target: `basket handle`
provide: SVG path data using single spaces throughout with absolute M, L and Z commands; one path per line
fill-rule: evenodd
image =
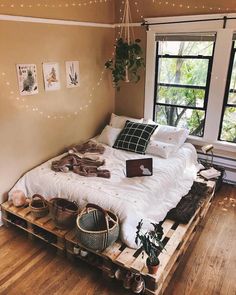
M 37 198 L 41 200 L 43 204 L 44 207 L 48 206 L 47 205 L 47 200 L 46 202 L 45 198 L 38 194 L 36 194 L 32 196 L 32 200 Z
M 109 225 L 108 214 L 106 210 L 105 210 L 101 207 L 95 204 L 89 203 L 88 203 L 85 208 L 85 209 L 88 213 L 88 209 L 91 208 L 96 209 L 103 213 L 106 225 L 106 229 L 108 235 L 109 232 Z
M 89 208 L 93 208 L 98 210 L 102 212 L 103 213 L 105 218 L 106 218 L 108 222 L 110 221 L 114 223 L 114 224 L 118 224 L 118 221 L 113 219 L 112 217 L 108 215 L 107 211 L 103 209 L 103 208 L 98 205 L 90 203 L 89 202 L 86 206 L 84 211 L 88 211 Z M 109 230 L 109 226 L 108 224 L 108 228 Z
M 89 208 L 97 209 L 98 210 L 102 212 L 105 217 L 108 215 L 106 211 L 107 210 L 105 210 L 101 207 L 95 204 L 89 203 L 86 205 L 86 208 L 87 212 Z

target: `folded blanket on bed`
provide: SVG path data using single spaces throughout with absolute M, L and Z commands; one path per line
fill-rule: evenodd
M 102 145 L 93 141 L 89 141 L 82 144 L 75 145 L 69 148 L 68 151 L 71 150 L 75 151 L 74 152 L 83 154 L 88 153 L 94 153 L 103 154 L 105 150 L 105 147 Z
M 73 171 L 73 172 L 82 176 L 91 177 L 97 177 L 110 178 L 110 170 L 100 169 L 97 168 L 105 164 L 104 160 L 100 161 L 87 158 L 82 158 L 74 154 L 70 154 L 63 157 L 59 160 L 55 161 L 52 162 L 51 169 L 56 172 L 64 172 Z

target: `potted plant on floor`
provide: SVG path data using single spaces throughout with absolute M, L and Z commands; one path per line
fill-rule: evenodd
M 163 235 L 163 230 L 162 226 L 158 223 L 158 224 L 151 223 L 153 226 L 153 230 L 149 230 L 145 232 L 142 232 L 143 220 L 142 220 L 138 223 L 137 227 L 136 238 L 135 240 L 136 244 L 141 246 L 142 250 L 146 253 L 148 257 L 146 261 L 146 263 L 148 270 L 150 274 L 154 274 L 157 272 L 158 268 L 160 262 L 158 257 L 161 252 L 163 251 L 164 247 L 164 246 L 161 240 Z

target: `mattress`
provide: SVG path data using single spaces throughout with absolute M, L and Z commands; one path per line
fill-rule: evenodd
M 153 176 L 127 178 L 125 175 L 125 160 L 151 157 L 148 154 L 142 155 L 115 149 L 105 145 L 105 152 L 101 157 L 105 159 L 105 166 L 101 167 L 111 171 L 111 179 L 92 177 L 86 177 L 80 176 L 72 172 L 65 173 L 52 171 L 50 167 L 53 160 L 60 159 L 64 154 L 50 160 L 33 169 L 25 174 L 16 184 L 9 193 L 9 198 L 11 198 L 12 192 L 17 189 L 21 190 L 29 197 L 37 193 L 43 196 L 48 200 L 54 197 L 61 197 L 76 201 L 81 208 L 85 206 L 88 202 L 97 204 L 103 208 L 111 210 L 117 214 L 119 218 L 121 227 L 120 234 L 121 240 L 131 248 L 136 248 L 135 239 L 136 226 L 142 218 L 144 221 L 144 228 L 149 228 L 151 222 L 158 222 L 163 220 L 169 210 L 177 205 L 183 195 L 188 193 L 192 185 L 197 173 L 197 154 L 195 148 L 189 143 L 185 143 L 175 154 L 166 159 L 153 156 Z

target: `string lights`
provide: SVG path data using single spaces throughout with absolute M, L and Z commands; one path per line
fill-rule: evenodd
M 78 2 L 78 1 L 63 3 L 56 3 L 52 4 L 42 3 L 41 2 L 35 3 L 25 4 L 20 1 L 17 2 L 19 3 L 2 3 L 1 2 L 0 7 L 11 8 L 18 8 L 16 7 L 25 8 L 35 8 L 33 7 L 42 8 L 69 8 L 73 7 L 74 8 L 78 7 L 89 6 L 95 4 L 100 4 L 114 1 L 112 0 L 90 0 L 88 1 Z
M 115 1 L 117 0 L 95 0 L 79 1 L 75 1 L 64 3 L 54 3 L 52 4 L 40 2 L 36 3 L 32 3 L 26 4 L 21 2 L 24 0 L 20 1 L 17 1 L 17 3 L 1 3 L 0 6 L 2 8 L 23 8 L 35 8 L 33 7 L 50 9 L 55 8 L 71 8 L 71 7 L 75 8 L 94 5 L 95 4 L 102 4 Z M 138 6 L 141 2 L 145 2 L 145 6 L 147 6 L 146 2 L 149 1 L 159 6 L 168 6 L 176 8 L 189 9 L 196 9 L 209 11 L 213 12 L 228 11 L 236 11 L 236 8 L 222 7 L 202 5 L 195 5 L 197 4 L 192 5 L 188 3 L 186 4 L 182 3 L 178 3 L 171 1 L 148 0 L 135 0 L 134 2 L 135 10 L 141 20 L 144 16 L 142 15 L 140 10 Z M 122 1 L 122 4 L 124 4 L 124 1 Z
M 103 76 L 105 72 L 105 67 L 103 71 L 102 71 L 97 83 L 96 82 L 96 87 L 92 87 L 92 89 L 89 95 L 89 100 L 85 103 L 79 107 L 79 109 L 70 114 L 64 115 L 60 113 L 54 113 L 53 115 L 47 112 L 46 112 L 33 104 L 30 104 L 26 98 L 24 97 L 21 98 L 20 96 L 14 96 L 15 92 L 14 91 L 9 89 L 11 87 L 11 83 L 7 80 L 7 74 L 4 72 L 1 73 L 3 82 L 7 87 L 9 91 L 9 95 L 10 99 L 14 99 L 18 104 L 20 108 L 24 109 L 27 111 L 31 111 L 47 119 L 52 119 L 57 120 L 70 118 L 75 117 L 79 115 L 79 112 L 83 111 L 89 108 L 89 104 L 90 106 L 94 100 L 94 93 L 96 89 L 100 86 L 103 79 Z
M 25 97 L 15 96 L 15 92 L 9 88 L 12 86 L 10 82 L 7 78 L 8 75 L 4 72 L 1 73 L 3 84 L 8 88 L 9 92 L 9 97 L 17 102 L 20 108 L 24 109 L 27 111 L 31 111 L 40 116 L 49 119 L 58 120 L 70 118 L 78 116 L 81 111 L 87 110 L 94 100 L 94 95 L 97 89 L 101 85 L 105 71 L 104 67 L 98 79 L 95 87 L 92 87 L 91 91 L 89 94 L 89 100 L 78 108 L 77 110 L 70 114 L 64 115 L 60 113 L 51 114 L 41 109 L 37 106 L 28 102 Z M 64 4 L 60 3 L 51 4 L 39 3 L 25 4 L 20 2 L 16 3 L 9 3 L 5 4 L 1 3 L 0 7 L 11 8 L 31 8 L 35 7 L 40 8 L 76 8 L 93 5 L 94 4 L 99 4 L 111 2 L 116 0 L 90 0 L 81 2 L 76 1 L 70 2 Z M 198 9 L 205 10 L 213 12 L 228 11 L 236 11 L 236 7 L 235 9 L 219 7 L 209 7 L 205 5 L 192 5 L 180 3 L 176 3 L 171 1 L 145 0 L 146 1 L 150 1 L 155 4 L 159 6 L 168 6 L 176 8 L 189 9 Z M 134 9 L 136 12 L 139 19 L 143 20 L 144 17 L 139 7 L 140 2 L 144 2 L 144 0 L 135 0 L 134 5 Z M 121 2 L 119 19 L 121 24 L 125 4 L 125 0 Z M 116 41 L 121 35 L 122 26 L 118 25 L 119 30 L 118 31 Z M 114 49 L 111 55 L 114 56 Z M 148 5 L 145 3 L 146 7 Z
M 148 1 L 156 5 L 157 6 L 168 6 L 171 8 L 178 8 L 190 10 L 203 10 L 206 12 L 218 12 L 218 13 L 222 11 L 232 11 L 230 12 L 236 11 L 236 8 L 222 7 L 213 6 L 201 5 L 195 5 L 197 4 L 192 5 L 188 3 L 187 4 L 181 3 L 177 3 L 172 1 L 168 1 L 150 0 L 145 0 L 145 4 L 146 8 L 148 5 L 147 3 Z M 139 6 L 141 2 L 144 3 L 144 0 L 136 0 L 134 3 L 135 10 L 139 19 L 143 19 L 143 15 L 141 13 Z

